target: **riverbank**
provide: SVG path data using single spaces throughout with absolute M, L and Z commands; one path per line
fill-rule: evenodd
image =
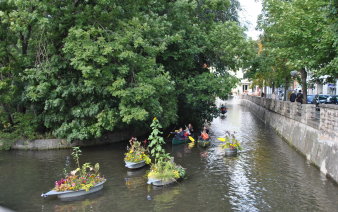
M 84 141 L 77 140 L 69 142 L 65 139 L 47 139 L 25 140 L 17 140 L 12 144 L 10 149 L 19 150 L 42 150 L 63 149 L 71 148 L 77 146 L 83 147 L 88 146 L 95 146 L 102 145 L 119 142 L 129 140 L 132 136 L 136 137 L 141 136 L 145 134 L 145 132 L 140 130 L 135 129 L 133 130 L 128 130 L 113 132 L 105 135 L 97 139 L 86 140 Z
M 314 105 L 297 105 L 296 103 L 286 102 L 258 97 L 250 96 L 243 96 L 241 100 L 241 105 L 245 106 L 257 116 L 261 120 L 266 124 L 268 124 L 282 137 L 291 145 L 295 147 L 300 152 L 312 163 L 319 168 L 322 173 L 331 178 L 338 183 L 338 167 L 337 163 L 338 159 L 338 148 L 337 127 L 338 107 L 331 105 L 323 105 L 320 112 L 319 117 L 316 117 Z

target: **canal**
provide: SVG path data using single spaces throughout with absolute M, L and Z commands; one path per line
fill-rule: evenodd
M 163 188 L 159 188 L 147 185 L 145 175 L 148 168 L 133 171 L 129 171 L 124 167 L 123 156 L 125 151 L 126 143 L 121 143 L 90 148 L 82 148 L 83 154 L 80 159 L 83 162 L 99 162 L 101 166 L 101 172 L 107 179 L 103 190 L 74 201 L 62 201 L 52 197 L 46 198 L 40 197 L 41 193 L 45 193 L 53 187 L 54 181 L 61 177 L 65 167 L 73 163 L 70 157 L 71 150 L 46 151 L 12 151 L 0 153 L 0 206 L 6 207 L 16 211 L 55 211 L 59 212 L 80 211 L 183 211 L 292 211 L 303 212 L 316 211 L 338 211 L 338 186 L 326 177 L 315 167 L 307 162 L 305 158 L 281 139 L 270 127 L 266 126 L 249 111 L 234 100 L 226 103 L 229 109 L 226 118 L 215 118 L 210 126 L 211 134 L 214 139 L 213 144 L 210 148 L 206 149 L 195 147 L 190 149 L 185 144 L 172 147 L 169 143 L 166 148 L 175 157 L 175 161 L 187 169 L 187 178 L 182 181 Z M 224 157 L 219 146 L 220 142 L 215 138 L 223 136 L 226 130 L 237 132 L 237 136 L 243 147 L 243 151 L 235 157 Z

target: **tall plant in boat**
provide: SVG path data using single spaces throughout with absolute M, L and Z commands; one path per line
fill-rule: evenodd
M 124 160 L 126 164 L 126 167 L 133 169 L 142 167 L 146 164 L 150 164 L 151 162 L 151 160 L 148 154 L 148 150 L 144 147 L 141 144 L 135 137 L 132 137 L 129 141 L 131 147 L 129 148 L 127 153 L 125 153 L 125 157 Z
M 55 182 L 55 185 L 51 192 L 41 195 L 45 197 L 51 195 L 61 195 L 71 191 L 86 191 L 81 193 L 82 195 L 86 192 L 91 193 L 90 189 L 98 185 L 102 184 L 107 180 L 102 176 L 101 176 L 99 172 L 100 167 L 98 162 L 93 166 L 89 163 L 85 163 L 80 166 L 80 162 L 79 160 L 81 153 L 80 147 L 73 147 L 72 157 L 77 166 L 75 170 L 69 172 L 65 171 L 65 177 Z
M 158 186 L 165 185 L 176 181 L 176 180 L 185 176 L 185 170 L 182 166 L 178 165 L 174 162 L 174 158 L 170 156 L 170 154 L 165 152 L 165 149 L 161 146 L 165 144 L 165 143 L 160 130 L 162 127 L 157 118 L 155 117 L 153 120 L 151 125 L 152 131 L 148 139 L 151 141 L 149 145 L 151 149 L 151 154 L 155 160 L 151 167 L 151 168 L 148 174 L 148 184 L 152 184 Z

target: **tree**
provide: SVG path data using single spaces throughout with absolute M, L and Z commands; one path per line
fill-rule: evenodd
M 269 0 L 265 0 L 263 4 L 263 13 L 260 19 L 260 28 L 264 30 L 263 43 L 279 58 L 283 58 L 282 61 L 285 61 L 285 65 L 299 71 L 301 75 L 302 85 L 306 102 L 307 87 L 306 80 L 308 71 L 311 70 L 317 72 L 328 67 L 333 57 L 330 52 L 334 52 L 333 46 L 334 43 L 332 30 L 330 30 L 330 22 L 327 16 L 329 2 L 322 0 L 308 0 L 304 1 L 300 0 L 287 1 Z
M 1 65 L 0 99 L 2 103 L 0 112 L 1 130 L 9 123 L 12 127 L 8 132 L 13 131 L 17 126 L 25 126 L 27 120 L 33 119 L 36 127 L 32 132 L 51 133 L 56 137 L 84 140 L 97 137 L 114 130 L 148 127 L 147 123 L 155 116 L 162 120 L 163 127 L 167 127 L 180 121 L 186 123 L 190 121 L 197 123 L 205 119 L 211 119 L 215 110 L 215 100 L 217 96 L 224 97 L 237 81 L 227 73 L 229 69 L 237 69 L 244 65 L 249 51 L 243 30 L 236 21 L 238 4 L 237 0 L 226 1 L 220 0 L 167 1 L 163 0 L 152 1 L 112 0 L 96 1 L 51 0 L 30 1 L 18 0 L 1 2 L 1 30 L 0 35 L 3 40 L 0 47 Z M 21 117 L 21 124 L 14 117 Z M 212 73 L 210 66 L 215 68 Z

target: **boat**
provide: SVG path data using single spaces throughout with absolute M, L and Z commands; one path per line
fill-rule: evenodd
M 125 161 L 125 167 L 132 169 L 135 169 L 140 168 L 146 165 L 145 161 L 135 162 L 133 162 Z
M 191 141 L 187 138 L 185 139 L 179 139 L 174 137 L 172 140 L 172 144 L 174 145 L 188 143 Z
M 62 191 L 58 191 L 52 190 L 44 194 L 41 194 L 41 197 L 45 197 L 57 195 L 58 198 L 61 199 L 65 199 L 77 197 L 85 195 L 96 192 L 102 189 L 103 188 L 103 184 L 107 181 L 105 180 L 97 184 L 91 188 L 87 191 L 83 189 L 75 191 L 74 190 Z
M 163 186 L 168 185 L 172 183 L 176 182 L 176 179 L 172 178 L 165 180 L 153 178 L 148 178 L 147 184 L 151 184 L 155 186 Z
M 200 139 L 199 138 L 197 142 L 200 147 L 206 147 L 210 146 L 211 142 L 210 139 L 206 140 Z
M 237 148 L 225 148 L 224 151 L 226 156 L 231 156 L 236 155 L 238 151 L 237 152 Z

